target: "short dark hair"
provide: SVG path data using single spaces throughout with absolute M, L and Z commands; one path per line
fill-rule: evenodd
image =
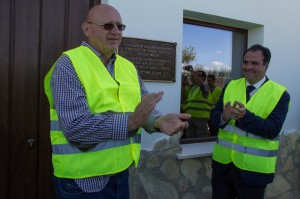
M 198 70 L 195 72 L 199 73 L 197 72 L 201 72 L 201 77 L 205 78 L 203 79 L 205 80 L 207 76 L 206 72 L 202 70 Z
M 244 52 L 243 57 L 244 57 L 247 52 L 252 51 L 250 52 L 261 51 L 263 54 L 264 58 L 263 60 L 264 64 L 268 63 L 269 65 L 271 57 L 271 53 L 269 49 L 269 48 L 263 46 L 259 44 L 256 44 L 254 45 L 249 48 Z
M 193 70 L 193 66 L 191 65 L 186 65 L 188 66 L 184 66 L 184 70 L 190 71 Z

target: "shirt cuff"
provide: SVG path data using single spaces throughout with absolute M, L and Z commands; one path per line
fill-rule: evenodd
M 228 122 L 223 119 L 223 118 L 221 113 L 220 125 L 218 126 L 223 126 L 228 123 Z
M 114 118 L 114 122 L 112 126 L 112 139 L 119 140 L 123 140 L 128 139 L 128 120 L 129 116 L 125 114 L 115 114 Z

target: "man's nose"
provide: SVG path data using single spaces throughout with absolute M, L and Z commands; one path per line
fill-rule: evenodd
M 110 31 L 116 33 L 120 33 L 121 32 L 118 27 L 117 24 L 114 24 L 114 26 L 112 30 Z
M 244 62 L 243 65 L 245 68 L 252 68 L 253 64 L 250 62 Z

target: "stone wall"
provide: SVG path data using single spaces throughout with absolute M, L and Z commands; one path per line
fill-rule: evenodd
M 141 151 L 141 156 L 140 163 L 137 169 L 130 167 L 130 176 L 129 180 L 131 199 L 210 199 L 212 190 L 210 182 L 211 176 L 211 157 L 207 157 L 179 160 L 176 158 L 176 154 L 181 151 L 181 147 L 179 143 L 179 136 L 172 136 L 169 140 L 165 139 L 158 141 L 152 151 Z M 299 132 L 294 132 L 286 135 L 282 132 L 280 139 L 280 146 L 279 155 L 277 160 L 276 173 L 274 182 L 267 187 L 266 194 L 266 199 L 295 199 L 300 198 L 299 167 L 300 169 L 300 136 Z

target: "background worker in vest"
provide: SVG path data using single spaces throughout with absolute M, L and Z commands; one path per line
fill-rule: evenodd
M 144 128 L 149 133 L 159 131 L 169 135 L 175 134 L 188 127 L 188 123 L 182 121 L 190 118 L 190 114 L 182 114 L 172 113 L 163 115 L 155 109 L 156 104 L 162 99 L 164 92 L 148 93 L 133 64 L 115 53 L 120 43 L 125 26 L 122 22 L 119 12 L 111 6 L 102 4 L 90 9 L 82 26 L 83 32 L 87 38 L 87 42 L 83 42 L 79 47 L 65 52 L 57 61 L 45 78 L 45 90 L 50 103 L 51 121 L 51 141 L 53 149 L 52 158 L 54 170 L 54 179 L 56 191 L 58 198 L 105 199 L 125 199 L 129 199 L 128 174 L 128 168 L 132 165 L 137 166 L 140 154 L 140 128 Z
M 181 76 L 181 103 L 180 112 L 184 113 L 183 112 L 185 111 L 185 107 L 187 103 L 188 95 L 191 87 L 190 84 L 188 75 L 190 74 L 184 74 L 184 72 Z
M 216 78 L 214 74 L 211 74 L 207 76 L 207 82 L 211 96 L 211 108 L 213 109 L 217 103 L 219 99 L 222 92 L 222 88 L 218 86 L 216 86 L 215 81 L 216 83 Z M 215 126 L 211 124 L 211 120 L 209 118 L 208 124 L 209 128 L 209 132 L 210 136 L 216 136 L 218 131 L 218 127 Z
M 192 85 L 191 85 L 186 105 L 185 109 L 185 113 L 188 113 L 192 115 L 192 117 L 189 121 L 189 126 L 187 130 L 187 138 L 204 137 L 208 136 L 209 135 L 208 126 L 208 120 L 210 116 L 211 107 L 210 100 L 210 94 L 208 86 L 206 82 L 205 83 L 206 78 L 206 74 L 204 71 L 200 70 L 194 70 L 196 71 L 191 71 L 191 79 Z
M 213 199 L 263 199 L 266 186 L 273 181 L 279 141 L 278 137 L 287 114 L 290 98 L 286 88 L 268 79 L 266 72 L 269 66 L 271 57 L 271 53 L 269 49 L 260 45 L 253 45 L 244 52 L 242 70 L 245 77 L 240 79 L 231 81 L 223 90 L 222 94 L 215 108 L 211 113 L 212 123 L 220 128 L 217 140 L 214 147 L 212 165 L 213 170 L 212 179 Z M 246 90 L 248 90 L 250 100 L 247 103 Z M 251 86 L 254 86 L 250 93 Z

